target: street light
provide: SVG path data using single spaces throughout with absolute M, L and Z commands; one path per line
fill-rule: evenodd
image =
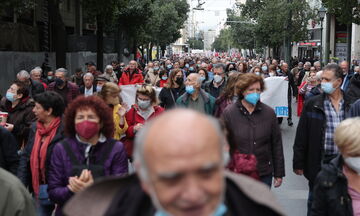
M 320 62 L 322 66 L 323 62 L 322 64 L 323 61 L 322 51 L 323 49 L 323 21 L 327 11 L 326 10 L 324 7 L 321 7 L 318 11 L 318 17 L 320 18 L 321 26 L 321 31 L 320 46 Z

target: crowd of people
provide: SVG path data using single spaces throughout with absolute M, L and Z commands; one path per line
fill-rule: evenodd
M 292 110 L 293 99 L 297 104 L 297 114 L 300 118 L 293 147 L 293 171 L 298 175 L 304 175 L 309 182 L 308 215 L 360 215 L 360 142 L 356 134 L 359 127 L 360 105 L 360 67 L 355 64 L 350 66 L 347 61 L 323 66 L 320 62 L 294 62 L 290 65 L 275 59 L 247 58 L 239 56 L 222 56 L 186 55 L 166 58 L 143 65 L 133 60 L 126 64 L 113 61 L 101 73 L 93 62 L 86 63 L 86 70 L 76 69 L 72 74 L 64 68 L 44 72 L 39 66 L 29 72 L 22 70 L 17 75 L 17 79 L 10 84 L 5 96 L 0 100 L 0 167 L 13 174 L 16 178 L 2 170 L 0 181 L 9 181 L 7 191 L 16 191 L 20 196 L 11 196 L 12 200 L 21 203 L 20 215 L 132 215 L 285 215 L 268 189 L 281 186 L 285 175 L 285 163 L 280 125 L 283 119 L 277 116 L 273 108 L 260 101 L 260 95 L 266 88 L 264 80 L 281 76 L 288 84 L 287 93 L 288 109 L 287 126 L 293 127 Z M 126 104 L 121 96 L 122 89 L 128 85 L 136 85 L 135 104 Z M 30 201 L 25 188 L 31 193 L 36 206 L 36 213 Z M 0 209 L 3 205 L 4 194 L 0 196 Z M 6 208 L 16 208 L 9 204 Z

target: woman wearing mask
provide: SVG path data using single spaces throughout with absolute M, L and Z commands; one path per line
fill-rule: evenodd
M 34 96 L 35 106 L 33 110 L 38 122 L 33 123 L 31 127 L 28 142 L 21 157 L 17 175 L 26 187 L 33 191 L 35 199 L 37 203 L 38 214 L 42 216 L 50 216 L 55 208 L 55 204 L 49 200 L 47 190 L 47 181 L 48 168 L 50 161 L 52 151 L 56 143 L 62 140 L 64 136 L 64 128 L 61 122 L 61 118 L 64 112 L 65 106 L 63 99 L 58 93 L 51 91 L 47 91 Z
M 252 70 L 252 71 L 255 75 L 263 77 L 262 69 L 258 66 L 255 66 Z
M 360 140 L 358 134 L 360 126 L 360 117 L 348 119 L 340 123 L 340 125 L 335 129 L 334 140 L 341 154 L 332 160 L 327 164 L 323 164 L 321 170 L 317 176 L 314 188 L 314 196 L 311 209 L 311 215 L 316 216 L 320 215 L 335 216 L 355 216 L 360 215 Z
M 264 83 L 263 78 L 251 73 L 241 75 L 236 84 L 237 94 L 239 99 L 236 103 L 229 105 L 227 109 L 223 112 L 222 119 L 228 132 L 227 137 L 232 157 L 237 153 L 255 156 L 257 161 L 257 171 L 261 181 L 271 187 L 273 175 L 274 177 L 274 186 L 278 187 L 282 184 L 282 179 L 285 175 L 284 160 L 281 133 L 274 110 L 268 106 L 259 101 L 260 97 L 260 93 L 264 91 Z
M 22 148 L 27 142 L 31 123 L 37 119 L 32 111 L 35 104 L 33 100 L 29 96 L 29 92 L 28 87 L 19 81 L 14 81 L 10 86 L 7 91 L 6 95 L 0 102 L 0 112 L 8 112 L 7 122 L 3 127 L 13 134 L 17 141 L 17 149 Z
M 264 74 L 264 78 L 266 78 L 270 76 L 269 73 L 268 67 L 267 63 L 263 63 L 261 67 L 262 73 Z
M 161 73 L 160 71 L 159 76 L 160 80 L 157 81 L 156 86 L 162 88 L 167 86 L 168 80 L 168 75 L 166 71 L 165 70 L 161 70 Z M 172 72 L 175 70 L 174 68 Z
M 205 84 L 209 79 L 208 72 L 205 70 L 207 69 L 201 68 L 198 70 L 198 74 L 199 74 L 201 78 L 200 78 L 202 81 L 202 88 L 206 87 L 205 86 Z
M 113 113 L 114 127 L 114 134 L 113 138 L 116 140 L 120 140 L 121 138 L 125 137 L 125 133 L 128 127 L 127 123 L 125 119 L 126 109 L 125 107 L 121 105 L 121 101 L 120 94 L 121 90 L 120 87 L 113 83 L 109 82 L 105 84 L 104 84 L 101 91 L 99 95 L 112 110 L 113 110 L 112 115 Z
M 277 76 L 276 70 L 276 66 L 272 64 L 269 66 L 269 77 L 273 77 Z
M 144 84 L 136 90 L 136 95 L 135 99 L 136 103 L 132 107 L 126 114 L 126 120 L 129 127 L 126 132 L 126 138 L 124 143 L 125 145 L 128 157 L 131 158 L 133 150 L 133 141 L 137 132 L 142 128 L 146 121 L 157 116 L 165 110 L 161 107 L 157 105 L 157 99 L 155 91 L 151 85 Z
M 222 94 L 216 99 L 215 106 L 215 111 L 214 116 L 218 118 L 221 117 L 221 116 L 224 111 L 229 105 L 234 103 L 237 102 L 238 98 L 237 94 L 236 85 L 237 82 L 241 76 L 239 73 L 232 73 L 229 77 L 225 88 Z
M 164 108 L 165 109 L 169 109 L 173 108 L 176 104 L 176 100 L 183 94 L 185 93 L 185 89 L 183 77 L 183 73 L 181 69 L 176 69 L 171 73 L 169 78 L 167 87 L 163 88 L 160 92 L 159 97 L 160 102 L 160 106 Z
M 123 175 L 128 173 L 128 163 L 124 146 L 122 143 L 113 139 L 114 126 L 112 113 L 110 108 L 104 102 L 101 98 L 94 96 L 87 97 L 79 96 L 69 105 L 65 112 L 65 132 L 66 138 L 54 146 L 48 173 L 48 189 L 49 197 L 56 205 L 56 216 L 62 215 L 61 210 L 64 205 L 74 194 L 82 191 L 89 186 L 98 178 L 104 176 Z

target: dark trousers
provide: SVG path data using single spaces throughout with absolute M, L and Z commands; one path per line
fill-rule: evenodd
M 260 177 L 260 181 L 269 186 L 270 189 L 272 185 L 272 175 L 270 174 L 271 175 L 261 176 Z

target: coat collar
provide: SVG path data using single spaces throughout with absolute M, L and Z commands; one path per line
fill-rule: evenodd
M 199 96 L 201 96 L 204 101 L 205 105 L 207 103 L 209 103 L 210 98 L 208 94 L 202 89 L 200 87 Z M 187 103 L 187 101 L 191 98 L 190 95 L 191 94 L 185 93 L 183 99 L 182 98 L 183 102 L 183 103 Z

